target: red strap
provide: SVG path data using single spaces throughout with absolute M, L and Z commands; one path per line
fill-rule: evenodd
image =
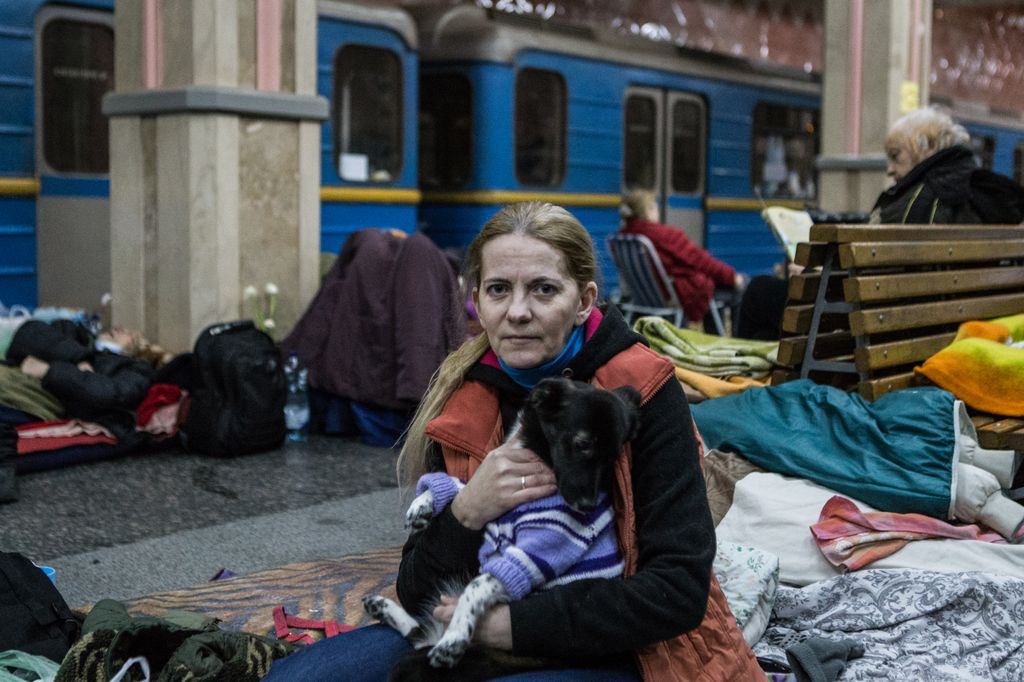
M 323 631 L 327 638 L 356 629 L 357 627 L 333 621 L 325 621 L 302 618 L 286 614 L 283 606 L 275 606 L 273 610 L 273 618 L 275 626 L 275 633 L 278 639 L 284 639 L 289 642 L 303 642 L 310 645 L 315 641 L 308 633 L 300 634 L 291 632 L 290 628 L 296 628 Z

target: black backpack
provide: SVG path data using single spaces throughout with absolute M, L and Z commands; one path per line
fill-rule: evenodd
M 44 573 L 22 554 L 15 552 L 0 552 L 0 652 L 12 649 L 46 657 L 60 663 L 71 646 L 80 634 L 81 624 L 71 611 L 59 591 Z
M 283 441 L 286 431 L 283 409 L 287 395 L 286 380 L 280 354 L 272 339 L 248 319 L 209 326 L 199 336 L 193 349 L 200 382 L 193 390 L 190 408 L 182 429 L 186 446 L 189 450 L 215 456 L 232 456 L 260 452 L 278 447 Z

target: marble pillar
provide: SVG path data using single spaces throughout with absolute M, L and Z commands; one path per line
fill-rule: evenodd
M 819 202 L 822 208 L 837 211 L 867 211 L 888 183 L 885 173 L 884 139 L 891 124 L 904 113 L 928 102 L 932 0 L 825 0 L 825 45 L 822 108 L 822 143 L 819 159 Z
M 316 94 L 316 1 L 312 0 L 140 0 L 116 3 L 116 89 L 104 99 L 104 110 L 111 118 L 111 202 L 112 322 L 142 331 L 149 338 L 175 352 L 189 350 L 202 329 L 215 322 L 259 315 L 241 293 L 250 285 L 262 291 L 271 282 L 280 290 L 273 333 L 277 339 L 289 330 L 317 290 L 319 252 L 319 130 L 328 103 Z

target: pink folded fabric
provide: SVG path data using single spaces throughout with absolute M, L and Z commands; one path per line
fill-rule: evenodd
M 107 429 L 99 424 L 76 419 L 68 419 L 59 421 L 41 422 L 33 422 L 16 427 L 19 438 L 37 438 L 68 437 L 82 435 L 96 436 L 101 435 L 113 439 L 113 434 Z
M 914 513 L 862 512 L 853 501 L 841 496 L 833 496 L 825 503 L 817 523 L 809 527 L 820 550 L 831 564 L 845 571 L 857 570 L 894 553 L 913 540 L 943 538 L 973 540 L 1005 544 L 1006 540 L 997 533 L 984 531 L 977 525 L 953 525 L 932 517 Z
M 19 438 L 16 446 L 18 455 L 26 455 L 37 452 L 57 450 L 74 446 L 102 444 L 117 444 L 117 440 L 112 437 L 101 435 L 90 435 L 84 434 L 69 436 L 35 437 L 31 438 Z

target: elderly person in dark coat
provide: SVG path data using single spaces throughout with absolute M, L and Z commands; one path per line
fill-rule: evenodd
M 970 134 L 947 114 L 933 107 L 927 107 L 910 112 L 894 123 L 886 139 L 887 173 L 896 183 L 880 195 L 872 210 L 870 222 L 888 224 L 971 224 L 976 223 L 999 224 L 1018 224 L 1024 220 L 1024 190 L 1009 178 L 978 167 L 972 151 L 967 145 Z
M 886 137 L 887 173 L 896 183 L 880 194 L 871 212 L 869 222 L 876 224 L 1020 224 L 1024 219 L 1024 190 L 1011 179 L 979 167 L 969 146 L 969 133 L 947 114 L 934 107 L 926 107 L 906 114 L 894 123 Z M 741 303 L 736 328 L 736 336 L 758 339 L 778 339 L 788 288 L 787 282 L 770 276 L 759 276 L 752 280 Z

